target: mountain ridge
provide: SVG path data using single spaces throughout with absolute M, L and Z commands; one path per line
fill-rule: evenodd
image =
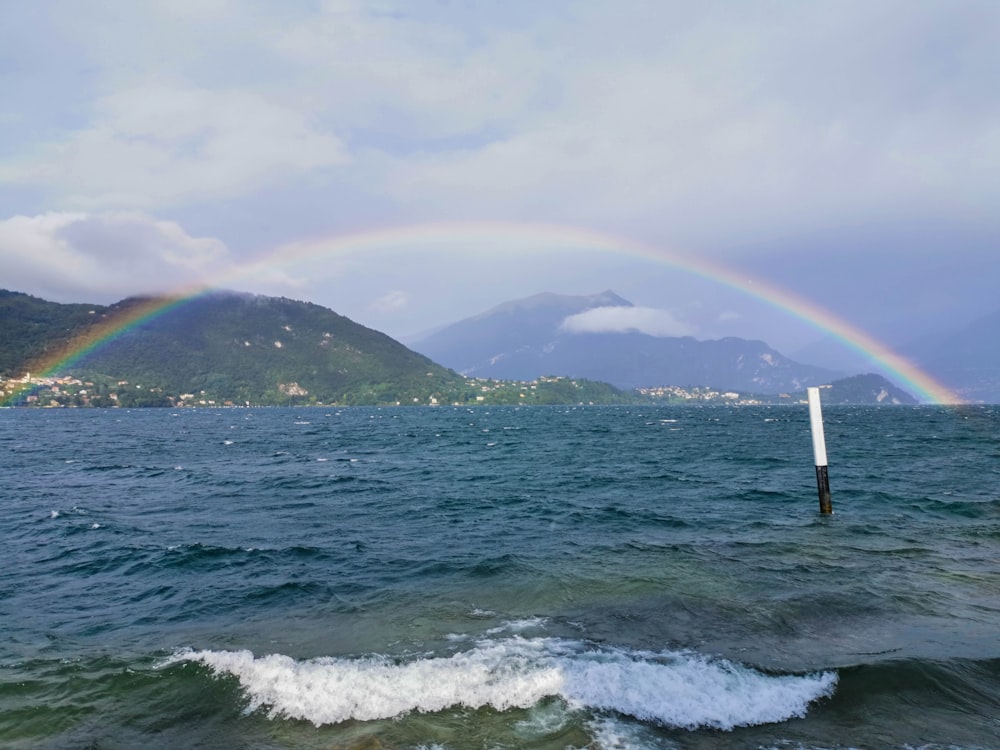
M 576 332 L 566 330 L 562 323 L 570 317 L 601 307 L 636 309 L 632 303 L 609 290 L 600 294 L 575 296 L 546 293 L 498 305 L 485 312 L 457 322 L 411 344 L 414 349 L 456 371 L 469 376 L 526 379 L 552 373 L 603 381 L 624 389 L 670 385 L 705 385 L 730 390 L 779 393 L 826 382 L 842 373 L 795 362 L 760 341 L 733 337 L 703 341 L 687 336 L 655 336 L 631 329 L 618 332 Z
M 794 403 L 804 395 L 792 392 L 769 398 L 747 388 L 736 394 L 716 392 L 699 384 L 694 389 L 661 388 L 659 394 L 620 390 L 592 379 L 557 374 L 525 380 L 469 379 L 388 337 L 314 303 L 229 291 L 209 292 L 169 308 L 170 298 L 130 297 L 108 306 L 49 302 L 23 293 L 0 290 L 0 402 L 55 406 L 139 406 L 361 404 L 517 404 L 713 402 L 722 403 Z M 78 358 L 59 375 L 26 377 L 26 371 L 44 361 L 50 364 L 79 348 L 79 341 L 93 341 L 93 331 L 116 320 L 129 321 L 149 305 L 169 307 L 118 332 L 103 345 Z M 908 403 L 913 399 L 876 375 L 873 380 L 852 382 L 833 381 L 827 394 L 837 402 Z M 547 310 L 555 327 L 566 313 L 592 304 L 631 304 L 610 292 L 572 299 L 570 309 L 553 316 L 552 308 L 568 302 L 558 295 L 536 295 L 527 306 Z M 770 356 L 764 342 L 748 342 Z M 686 346 L 701 345 L 690 338 L 676 340 Z M 517 305 L 496 308 L 514 314 Z M 629 338 L 602 333 L 620 343 Z

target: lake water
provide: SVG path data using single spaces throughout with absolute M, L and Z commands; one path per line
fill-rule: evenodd
M 607 407 L 189 410 L 0 410 L 0 745 L 7 748 L 431 748 L 444 750 L 512 748 L 1000 748 L 1000 410 L 996 407 L 826 407 L 825 413 L 834 516 L 819 515 L 806 406 L 728 407 Z

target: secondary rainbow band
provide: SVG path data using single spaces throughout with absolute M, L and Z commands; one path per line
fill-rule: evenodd
M 568 249 L 577 251 L 618 253 L 667 265 L 738 290 L 806 322 L 821 332 L 831 335 L 848 347 L 875 361 L 922 400 L 940 404 L 962 403 L 957 395 L 870 335 L 819 306 L 777 286 L 718 264 L 592 230 L 551 224 L 476 221 L 426 223 L 333 236 L 286 244 L 219 277 L 212 283 L 189 288 L 130 308 L 124 313 L 101 322 L 61 350 L 31 365 L 31 374 L 45 377 L 64 372 L 85 355 L 135 327 L 209 291 L 265 272 L 323 258 L 347 256 L 369 250 L 390 248 L 415 250 L 428 245 L 437 250 L 452 244 L 463 255 L 475 251 L 476 244 L 521 243 L 544 249 Z M 3 402 L 12 403 L 31 384 L 26 384 Z

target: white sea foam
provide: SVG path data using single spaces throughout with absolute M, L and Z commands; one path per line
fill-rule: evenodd
M 728 730 L 737 726 L 770 723 L 803 716 L 812 700 L 832 694 L 837 680 L 834 672 L 802 676 L 770 676 L 737 664 L 681 652 L 643 652 L 589 646 L 581 642 L 551 638 L 510 638 L 478 642 L 472 649 L 447 656 L 394 659 L 377 655 L 358 658 L 322 658 L 300 661 L 278 654 L 256 657 L 249 651 L 181 651 L 168 661 L 202 662 L 218 674 L 236 676 L 248 700 L 248 711 L 266 708 L 271 716 L 308 720 L 317 725 L 397 717 L 412 712 L 435 712 L 454 707 L 530 708 L 546 697 L 560 697 L 570 709 L 607 711 L 662 725 L 686 728 L 709 727 Z
M 508 621 L 499 626 L 487 630 L 486 634 L 492 636 L 508 632 L 513 633 L 522 633 L 526 630 L 530 629 L 543 627 L 549 620 L 544 617 L 535 616 L 516 620 Z
M 587 727 L 593 739 L 592 743 L 587 747 L 595 747 L 601 750 L 677 750 L 678 746 L 669 740 L 652 732 L 648 726 L 623 721 L 613 716 L 604 716 L 589 723 Z

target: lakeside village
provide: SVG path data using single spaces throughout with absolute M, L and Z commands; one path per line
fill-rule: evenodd
M 637 389 L 631 392 L 616 391 L 605 385 L 566 377 L 544 377 L 531 381 L 508 381 L 480 378 L 467 378 L 465 390 L 452 399 L 439 394 L 386 404 L 354 396 L 341 401 L 324 401 L 316 399 L 297 383 L 278 384 L 279 398 L 260 403 L 222 399 L 205 392 L 171 395 L 158 388 L 121 380 L 85 380 L 72 376 L 33 376 L 29 373 L 21 378 L 0 379 L 0 404 L 10 400 L 20 406 L 43 408 L 127 408 L 147 406 L 180 407 L 243 407 L 285 405 L 309 406 L 378 405 L 457 405 L 577 404 L 640 403 L 682 404 L 695 403 L 730 405 L 793 404 L 806 402 L 799 394 L 783 394 L 764 396 L 717 390 L 706 387 L 663 386 Z

